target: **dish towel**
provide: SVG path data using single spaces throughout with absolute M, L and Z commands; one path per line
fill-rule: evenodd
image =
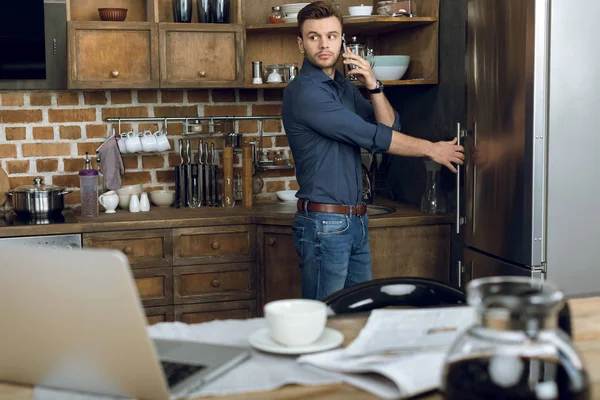
M 107 190 L 115 190 L 122 187 L 121 175 L 125 172 L 123 163 L 116 139 L 114 136 L 110 137 L 98 150 L 100 157 L 100 168 L 102 172 L 104 185 Z

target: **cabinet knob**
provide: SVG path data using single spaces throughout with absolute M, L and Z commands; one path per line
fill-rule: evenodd
M 124 254 L 129 255 L 133 253 L 133 249 L 130 247 L 128 246 L 124 248 L 123 251 Z
M 220 281 L 216 279 L 211 281 L 211 286 L 215 288 L 216 288 L 220 286 Z
M 202 70 L 198 72 L 198 75 L 203 78 L 204 77 L 206 77 L 206 71 L 204 70 Z
M 114 78 L 118 78 L 119 76 L 119 72 L 118 70 L 115 70 L 111 71 L 111 76 Z
M 276 243 L 276 238 L 272 237 L 269 237 L 267 240 L 267 244 L 270 246 L 274 246 Z
M 211 248 L 214 250 L 218 250 L 220 247 L 220 242 L 218 240 L 214 240 L 211 244 Z

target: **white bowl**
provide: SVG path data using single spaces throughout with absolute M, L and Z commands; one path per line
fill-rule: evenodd
M 286 346 L 302 346 L 310 344 L 316 341 L 322 334 L 324 330 L 327 318 L 327 306 L 322 301 L 303 299 L 288 299 L 275 301 L 268 303 L 264 306 L 264 315 L 271 337 L 276 341 Z
M 120 188 L 116 190 L 117 194 L 120 195 L 124 195 L 129 194 L 129 195 L 133 194 L 137 194 L 138 195 L 142 193 L 143 189 L 142 185 L 140 184 L 137 184 L 133 185 L 127 185 Z
M 401 79 L 407 70 L 410 62 L 410 56 L 406 55 L 385 55 L 383 56 L 375 56 L 373 70 L 375 77 L 380 80 L 397 80 Z
M 289 3 L 291 4 L 287 4 L 281 5 L 281 10 L 287 15 L 291 13 L 297 13 L 306 6 L 311 3 Z
M 119 208 L 127 210 L 129 209 L 129 204 L 131 196 L 131 194 L 118 194 L 119 200 Z
M 285 17 L 283 18 L 284 22 L 285 23 L 297 23 L 298 21 L 296 17 Z
M 158 207 L 169 207 L 175 200 L 175 192 L 172 190 L 154 190 L 149 193 L 150 200 Z
M 276 194 L 278 199 L 282 201 L 297 201 L 297 199 L 295 196 L 297 192 L 297 190 L 284 190 L 280 191 L 277 191 Z
M 349 12 L 350 16 L 367 16 L 371 15 L 373 10 L 373 6 L 364 6 L 360 5 L 362 6 L 352 6 L 348 7 Z
M 287 14 L 286 15 L 285 19 L 286 18 L 297 19 L 298 14 L 299 13 L 296 12 Z

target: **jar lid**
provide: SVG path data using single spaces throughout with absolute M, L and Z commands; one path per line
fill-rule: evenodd
M 79 176 L 98 176 L 99 174 L 97 170 L 93 169 L 85 169 L 79 171 Z
M 26 193 L 42 193 L 58 191 L 62 191 L 64 189 L 57 186 L 51 185 L 47 185 L 43 184 L 43 177 L 35 177 L 32 185 L 24 185 L 16 188 L 13 192 Z

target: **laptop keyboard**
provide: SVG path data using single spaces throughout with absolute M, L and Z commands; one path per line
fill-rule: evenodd
M 168 385 L 170 388 L 181 382 L 200 370 L 207 368 L 201 365 L 193 365 L 187 364 L 177 363 L 166 361 L 160 361 L 164 372 L 167 379 Z

